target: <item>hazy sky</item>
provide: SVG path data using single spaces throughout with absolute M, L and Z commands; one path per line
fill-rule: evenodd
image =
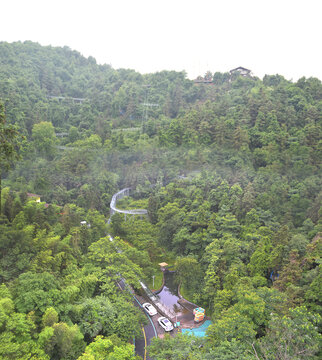
M 266 74 L 280 74 L 289 79 L 297 80 L 301 76 L 322 78 L 321 16 L 322 12 L 322 0 L 316 0 L 160 0 L 3 0 L 0 5 L 0 40 L 9 42 L 31 40 L 43 45 L 66 46 L 78 51 L 87 57 L 92 56 L 100 63 L 110 64 L 115 68 L 131 68 L 143 73 L 165 70 L 185 70 L 192 79 L 199 74 L 203 75 L 207 70 L 224 72 L 236 67 L 241 66 L 251 69 L 255 75 L 262 77 Z

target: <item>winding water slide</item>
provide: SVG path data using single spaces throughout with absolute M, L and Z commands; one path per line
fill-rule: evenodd
M 114 194 L 110 203 L 110 216 L 111 216 L 116 213 L 120 213 L 128 215 L 146 215 L 148 210 L 144 209 L 140 209 L 124 210 L 118 209 L 116 206 L 117 201 L 121 200 L 123 197 L 131 195 L 130 194 L 131 188 L 125 188 Z
M 127 215 L 146 215 L 148 210 L 142 209 L 122 210 L 117 208 L 116 205 L 117 201 L 122 199 L 124 197 L 130 195 L 131 188 L 125 188 L 114 194 L 110 203 L 110 217 L 109 222 L 112 215 L 116 213 L 121 213 Z M 164 304 L 161 301 L 158 296 L 157 296 L 148 288 L 146 284 L 140 280 L 141 286 L 147 296 L 150 300 L 164 316 L 171 318 L 175 318 L 175 313 Z
M 142 327 L 142 331 L 145 339 L 135 339 L 135 351 L 137 355 L 141 356 L 143 360 L 153 360 L 147 354 L 146 349 L 150 344 L 153 337 L 157 337 L 157 332 L 153 323 L 151 319 L 147 314 L 138 300 L 132 292 L 132 294 L 134 301 L 134 305 L 142 310 L 145 314 L 148 319 L 148 324 Z M 124 197 L 130 195 L 131 188 L 125 188 L 114 194 L 110 203 L 110 217 L 108 221 L 109 224 L 113 214 L 117 213 L 121 213 L 127 215 L 146 215 L 148 210 L 142 209 L 122 210 L 117 208 L 116 205 L 117 201 L 122 199 Z M 123 290 L 129 289 L 124 278 L 123 278 L 118 283 L 119 287 Z M 113 241 L 112 235 L 109 235 L 110 240 Z M 141 285 L 146 287 L 146 285 L 140 281 Z

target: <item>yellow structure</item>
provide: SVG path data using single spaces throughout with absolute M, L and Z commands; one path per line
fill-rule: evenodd
M 39 203 L 41 202 L 40 195 L 29 193 L 27 193 L 27 197 L 34 200 L 35 201 Z

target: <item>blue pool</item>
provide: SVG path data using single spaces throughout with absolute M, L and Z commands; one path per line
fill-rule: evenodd
M 195 336 L 200 337 L 204 337 L 206 334 L 206 330 L 212 323 L 212 321 L 208 320 L 206 320 L 200 327 L 191 329 L 182 329 L 182 333 L 185 334 L 192 334 Z

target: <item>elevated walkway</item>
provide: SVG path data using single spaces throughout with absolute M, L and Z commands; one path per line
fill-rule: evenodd
M 70 101 L 74 103 L 78 103 L 80 104 L 86 101 L 90 101 L 86 98 L 82 98 L 70 97 L 59 96 L 55 96 L 49 95 L 48 98 L 50 99 L 54 99 L 60 101 L 58 102 L 65 101 Z

